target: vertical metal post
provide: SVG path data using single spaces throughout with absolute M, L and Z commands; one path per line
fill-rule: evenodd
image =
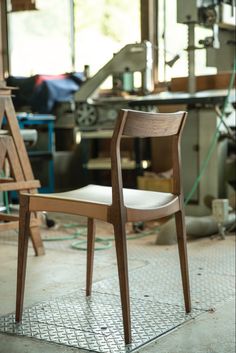
M 70 9 L 70 37 L 71 53 L 71 57 L 72 71 L 75 71 L 75 23 L 74 4 L 74 0 L 70 0 L 70 5 L 69 3 Z
M 164 82 L 166 82 L 166 78 L 167 74 L 166 65 L 167 60 L 166 56 L 167 52 L 167 47 L 166 32 L 167 20 L 166 22 L 167 17 L 166 10 L 166 0 L 163 0 L 163 5 L 164 21 L 164 26 L 163 24 L 164 30 L 163 34 L 164 50 Z
M 188 23 L 188 49 L 187 47 L 188 53 L 188 89 L 189 93 L 195 93 L 196 91 L 196 86 L 195 67 L 195 24 L 191 22 L 192 23 Z
M 153 81 L 154 83 L 158 81 L 157 67 L 158 65 L 158 51 L 155 49 L 158 47 L 157 40 L 158 37 L 157 32 L 157 22 L 158 12 L 158 0 L 140 0 L 140 5 L 141 27 L 141 41 L 147 40 L 151 42 L 153 46 Z

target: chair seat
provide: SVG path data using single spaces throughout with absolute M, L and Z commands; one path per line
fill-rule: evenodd
M 148 211 L 148 212 L 157 210 L 157 211 L 161 209 L 167 205 L 178 205 L 178 196 L 168 193 L 149 191 L 140 190 L 134 189 L 125 189 L 124 187 L 123 191 L 124 199 L 124 203 L 127 210 L 128 220 L 133 221 L 133 214 L 134 210 L 141 211 Z M 34 197 L 47 198 L 61 200 L 81 201 L 90 203 L 109 207 L 112 203 L 112 191 L 111 187 L 96 185 L 89 185 L 82 188 L 65 192 L 49 194 L 35 194 Z

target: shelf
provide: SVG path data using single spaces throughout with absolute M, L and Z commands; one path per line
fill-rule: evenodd
M 111 138 L 113 133 L 113 130 L 98 130 L 94 131 L 89 131 L 85 132 L 80 131 L 81 137 L 81 139 L 98 139 Z
M 103 130 L 85 131 L 78 131 L 76 132 L 80 134 L 81 139 L 111 139 L 113 134 L 113 130 L 111 129 L 109 130 Z M 122 138 L 130 138 L 130 136 L 127 136 L 123 135 Z
M 85 185 L 89 183 L 100 183 L 109 182 L 109 171 L 111 171 L 111 161 L 109 155 L 110 147 L 109 140 L 111 140 L 113 133 L 113 129 L 97 129 L 99 130 L 82 131 L 77 130 L 76 140 L 80 143 L 83 175 L 83 184 Z M 144 170 L 145 170 L 151 166 L 150 153 L 147 153 L 147 148 L 149 147 L 149 143 L 145 142 L 145 151 L 144 148 L 144 144 L 143 139 L 136 138 L 129 136 L 122 135 L 122 138 L 127 140 L 122 142 L 121 161 L 121 168 L 125 173 L 126 183 L 131 186 L 135 187 L 136 183 L 136 177 L 133 175 L 142 175 Z
M 97 158 L 93 159 L 90 159 L 87 164 L 84 165 L 84 167 L 90 170 L 107 170 L 111 169 L 111 163 L 110 158 Z M 137 164 L 136 164 L 135 160 L 131 160 L 127 158 L 123 158 L 122 157 L 121 162 L 122 169 L 127 170 L 133 170 L 137 168 Z M 150 161 L 144 160 L 142 162 L 141 160 L 141 165 L 142 169 L 147 169 L 151 165 Z
M 53 158 L 53 152 L 47 151 L 28 151 L 28 155 L 31 157 L 43 158 L 47 158 L 49 159 Z

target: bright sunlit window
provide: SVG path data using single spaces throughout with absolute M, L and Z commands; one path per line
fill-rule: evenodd
M 95 73 L 107 62 L 112 58 L 113 54 L 117 52 L 125 45 L 131 43 L 140 42 L 140 0 L 134 0 L 130 1 L 124 0 L 95 0 L 75 0 L 75 6 L 76 48 L 76 66 L 79 70 L 83 70 L 84 65 L 89 65 L 91 75 Z
M 78 71 L 84 71 L 84 65 L 89 65 L 91 75 L 95 73 L 118 51 L 126 44 L 140 41 L 140 15 L 139 0 L 125 1 L 127 0 L 74 0 L 74 48 L 75 66 L 73 67 L 72 54 L 73 56 L 71 29 L 71 22 L 73 19 L 71 12 L 71 0 L 37 0 L 37 11 L 12 12 L 8 14 L 9 26 L 10 70 L 11 75 L 22 76 L 29 76 L 37 74 L 60 74 L 65 72 Z
M 70 29 L 70 13 L 68 0 L 60 0 L 60 2 L 56 0 L 37 0 L 37 11 L 33 11 L 13 12 L 8 14 L 9 28 L 10 65 L 10 71 L 12 75 L 30 76 L 36 74 L 57 74 L 70 71 L 71 67 Z

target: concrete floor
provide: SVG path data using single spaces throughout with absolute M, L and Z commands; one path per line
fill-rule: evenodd
M 229 300 L 218 306 L 214 312 L 207 312 L 188 322 L 155 341 L 139 351 L 141 353 L 235 353 L 235 301 Z M 46 255 L 42 257 L 35 257 L 32 248 L 29 249 L 25 307 L 40 301 L 75 292 L 79 288 L 84 287 L 85 271 L 85 253 L 68 248 L 53 245 L 45 242 L 46 248 Z M 1 241 L 0 233 L 0 256 L 1 260 L 0 281 L 0 315 L 15 311 L 15 290 L 17 247 L 13 242 Z M 76 353 L 85 351 L 56 344 L 48 343 L 33 339 L 0 334 L 0 353 Z M 107 278 L 116 273 L 116 262 L 113 249 L 96 252 L 95 264 L 94 281 L 98 281 Z M 129 247 L 140 245 L 152 254 L 155 240 L 155 236 L 151 236 L 130 242 Z M 199 239 L 190 243 L 191 251 L 198 251 L 212 244 L 212 239 Z M 131 270 L 145 265 L 147 263 L 141 258 L 132 256 L 129 265 Z M 230 236 L 225 240 L 230 246 L 234 246 L 234 237 Z M 164 247 L 167 250 L 176 246 Z

